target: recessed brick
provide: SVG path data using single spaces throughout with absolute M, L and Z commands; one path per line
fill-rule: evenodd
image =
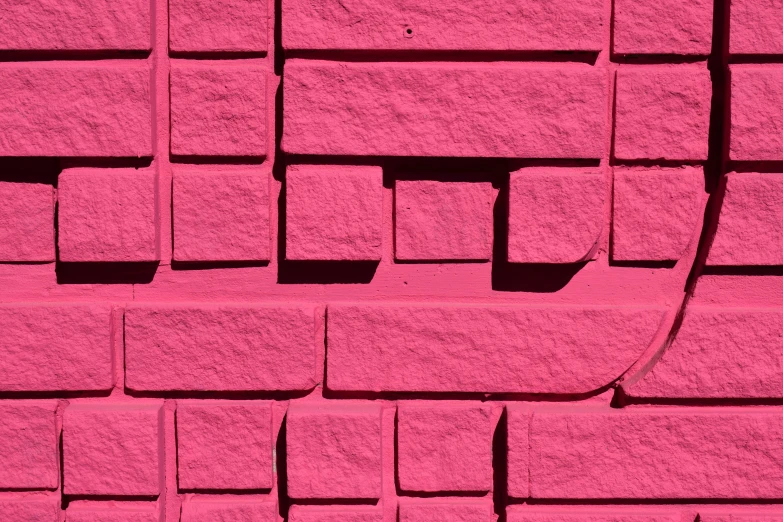
M 783 128 L 783 65 L 766 66 L 762 65 L 733 65 L 730 69 L 731 83 L 731 98 L 730 159 L 740 161 L 783 161 L 783 133 L 770 130 Z
M 614 0 L 613 51 L 619 54 L 665 54 L 688 55 L 709 55 L 711 50 L 714 6 L 712 0 L 691 0 L 684 2 L 677 0 Z
M 177 52 L 265 52 L 267 48 L 267 1 L 261 0 L 169 0 L 169 45 L 171 50 Z
M 55 419 L 56 402 L 8 401 L 0 401 L 0 417 L 3 421 L 0 425 L 0 488 L 16 489 L 56 489 L 59 482 L 58 436 Z
M 0 182 L 0 199 L 3 203 L 0 207 L 0 261 L 22 262 L 29 261 L 55 261 L 54 219 L 54 188 L 49 184 Z

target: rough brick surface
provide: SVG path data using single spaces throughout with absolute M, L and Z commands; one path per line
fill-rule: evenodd
M 59 500 L 55 498 L 44 499 L 44 498 L 21 497 L 17 498 L 4 498 L 0 497 L 0 511 L 6 520 L 16 522 L 59 522 Z
M 573 508 L 561 507 L 555 507 L 548 509 L 535 506 L 512 506 L 507 509 L 507 522 L 681 522 L 687 519 L 678 512 L 667 512 L 666 508 L 657 508 L 661 510 L 657 513 L 654 508 L 645 509 L 637 506 L 632 508 L 604 507 L 577 507 Z
M 608 196 L 608 189 L 603 174 L 594 170 L 545 168 L 530 168 L 517 171 L 511 174 L 508 200 L 508 261 L 516 263 L 574 263 L 592 258 L 601 232 L 604 202 Z
M 692 0 L 685 2 L 678 0 L 615 0 L 614 4 L 613 51 L 619 54 L 665 54 L 688 55 L 708 55 L 711 49 L 713 24 L 712 20 L 714 6 L 712 0 Z
M 491 520 L 492 507 L 488 501 L 474 500 L 459 500 L 437 499 L 432 500 L 404 499 L 400 501 L 399 514 L 399 522 L 485 522 Z
M 0 309 L 0 331 L 4 332 L 0 338 L 0 391 L 22 392 L 106 390 L 112 388 L 111 313 L 109 306 L 84 304 L 43 305 L 23 304 L 1 304 Z
M 172 66 L 170 81 L 171 101 L 171 154 L 186 156 L 265 156 L 267 140 L 266 133 L 266 72 L 262 67 L 248 64 L 236 64 L 220 62 L 178 62 Z
M 373 507 L 331 506 L 293 506 L 289 512 L 289 520 L 292 522 L 383 522 L 384 518 L 383 510 Z
M 378 261 L 381 257 L 382 229 L 382 170 L 376 167 L 302 165 L 289 167 L 286 174 L 286 260 Z
M 508 406 L 507 411 L 507 478 L 509 496 L 517 498 L 527 498 L 529 494 L 529 457 L 530 443 L 529 439 L 530 429 L 530 411 L 523 407 Z
M 381 412 L 377 405 L 355 405 L 327 406 L 302 404 L 293 407 L 288 411 L 286 444 L 288 471 L 288 494 L 294 498 L 311 499 L 326 498 L 376 499 L 381 497 Z
M 64 415 L 63 435 L 64 493 L 76 495 L 146 496 L 159 494 L 161 490 L 161 457 L 160 453 L 161 435 L 161 405 L 142 406 L 127 403 L 123 404 L 94 406 L 87 405 L 71 406 L 67 408 Z
M 0 207 L 0 261 L 22 262 L 27 261 L 53 261 L 55 257 L 54 222 L 54 193 L 51 184 L 0 182 L 0 199 L 3 203 Z
M 612 259 L 620 261 L 654 261 L 679 260 L 697 231 L 696 227 L 704 198 L 704 173 L 702 168 L 685 167 L 677 169 L 666 169 L 618 168 L 614 169 L 612 227 Z
M 395 258 L 401 260 L 488 260 L 491 252 L 493 191 L 490 182 L 444 182 L 425 180 L 406 181 L 402 180 L 395 183 Z
M 730 159 L 751 161 L 768 160 L 783 161 L 783 135 L 770 129 L 783 129 L 783 65 L 767 66 L 735 65 L 730 68 L 731 108 L 730 147 Z
M 117 169 L 69 169 L 60 174 L 58 181 L 59 219 L 58 231 L 59 260 L 71 262 L 150 262 L 159 260 L 156 201 L 156 176 L 153 170 Z
M 276 514 L 277 510 L 274 502 L 267 500 L 238 500 L 233 501 L 229 500 L 223 501 L 217 500 L 201 502 L 197 501 L 188 501 L 182 504 L 181 522 L 272 522 L 277 521 Z
M 43 62 L 39 63 L 0 63 L 0 128 L 4 129 L 0 136 L 0 156 L 151 156 L 152 148 L 150 71 L 146 63 L 96 64 Z
M 170 18 L 169 42 L 171 51 L 194 52 L 262 52 L 267 50 L 267 2 L 260 0 L 222 0 L 218 1 L 206 0 L 189 1 L 183 0 L 173 0 L 169 2 Z
M 573 65 L 553 66 L 488 66 L 484 64 L 440 64 L 311 62 L 303 60 L 289 60 L 285 69 L 283 149 L 290 153 L 336 155 L 552 157 L 596 158 L 600 155 L 607 84 L 606 70 Z
M 628 66 L 619 68 L 617 73 L 616 96 L 616 114 L 614 136 L 614 154 L 616 158 L 626 160 L 655 159 L 692 161 L 707 160 L 710 112 L 712 90 L 709 71 L 705 67 L 687 66 L 670 67 Z
M 86 505 L 74 507 L 69 507 L 66 511 L 66 522 L 159 522 L 158 508 L 155 504 L 150 502 L 133 505 L 125 502 L 99 506 Z
M 485 0 L 467 4 L 451 1 L 424 4 L 407 0 L 380 2 L 376 0 L 357 0 L 346 3 L 338 0 L 327 0 L 315 6 L 305 0 L 283 0 L 282 8 L 286 23 L 283 32 L 283 46 L 290 49 L 461 50 L 522 50 L 527 51 L 570 50 L 599 50 L 601 46 L 601 34 L 603 23 L 603 3 L 599 0 L 590 0 L 576 4 L 566 0 L 515 0 L 501 3 Z
M 272 466 L 272 437 L 270 404 L 261 402 L 216 402 L 204 403 L 200 402 L 179 403 L 177 411 L 178 463 L 179 489 L 196 490 L 239 490 L 270 489 L 273 483 Z
M 313 306 L 165 305 L 135 305 L 127 309 L 125 317 L 126 385 L 132 390 L 305 390 L 316 384 L 317 329 L 321 320 Z
M 172 197 L 173 209 L 174 258 L 179 261 L 253 261 L 268 260 L 270 256 L 269 211 L 269 173 L 256 171 L 217 172 L 177 171 L 174 176 Z
M 3 420 L 0 429 L 0 488 L 26 488 L 35 489 L 40 488 L 53 489 L 57 487 L 59 482 L 59 473 L 55 408 L 55 402 L 44 403 L 32 402 L 0 401 L 0 416 Z
M 427 406 L 404 403 L 398 407 L 398 422 L 397 441 L 399 483 L 402 490 L 428 492 L 489 491 L 491 487 L 491 427 L 489 407 L 476 405 L 456 406 L 441 406 L 431 403 Z
M 783 54 L 783 4 L 778 0 L 732 0 L 730 12 L 730 36 L 729 40 L 730 52 L 736 54 Z

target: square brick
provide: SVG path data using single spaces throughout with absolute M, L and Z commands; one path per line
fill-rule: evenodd
M 56 489 L 59 482 L 58 436 L 55 416 L 56 402 L 1 401 L 0 406 L 0 479 L 0 488 L 31 489 Z
M 492 430 L 489 406 L 473 405 L 446 405 L 432 404 L 424 405 L 402 404 L 398 407 L 397 433 L 398 471 L 400 488 L 404 491 L 437 492 L 490 491 L 492 483 Z
M 706 55 L 710 54 L 713 24 L 713 0 L 614 0 L 614 52 L 620 54 L 655 54 Z
M 169 43 L 171 51 L 180 52 L 265 52 L 267 48 L 267 2 L 263 0 L 169 0 Z
M 54 194 L 53 187 L 47 184 L 31 183 L 0 182 L 0 242 L 0 262 L 31 262 L 55 261 L 54 219 Z
M 294 499 L 327 498 L 378 499 L 381 495 L 381 408 L 376 405 L 318 405 L 294 404 L 289 409 L 287 417 L 287 432 L 286 437 L 287 451 L 288 495 Z
M 492 203 L 493 195 L 491 182 L 444 182 L 424 180 L 408 181 L 398 180 L 395 186 L 395 257 L 400 260 L 488 260 L 491 253 L 492 227 Z
M 384 522 L 384 514 L 383 510 L 377 507 L 347 506 L 292 506 L 289 512 L 289 522 Z
M 185 501 L 182 505 L 180 522 L 277 522 L 277 507 L 275 502 L 271 500 L 245 500 L 237 499 L 221 501 L 204 501 L 198 499 Z
M 156 208 L 156 183 L 154 170 L 116 169 L 72 169 L 61 172 L 58 184 L 59 216 L 59 256 L 61 261 L 74 262 L 150 262 L 160 260 Z
M 161 439 L 160 425 L 162 414 L 161 405 L 113 404 L 101 405 L 72 405 L 65 409 L 63 426 L 64 494 L 75 495 L 150 496 L 159 494 L 161 487 L 162 461 L 160 453 Z
M 270 259 L 269 198 L 269 181 L 267 172 L 251 171 L 204 172 L 178 172 L 173 175 L 173 206 L 174 258 L 178 261 L 263 261 Z
M 271 406 L 265 402 L 245 401 L 199 402 L 181 402 L 177 407 L 178 463 L 179 488 L 185 490 L 218 490 L 271 489 L 273 484 L 272 461 Z
M 783 161 L 783 133 L 778 129 L 783 129 L 783 65 L 775 65 L 737 65 L 730 67 L 731 81 L 731 102 L 730 159 L 741 161 Z
M 171 154 L 187 156 L 247 156 L 262 157 L 266 155 L 267 140 L 266 129 L 266 74 L 263 67 L 244 63 L 205 62 L 199 63 L 173 63 L 170 74 L 171 122 Z
M 574 263 L 591 259 L 594 255 L 603 226 L 604 206 L 607 196 L 607 184 L 602 173 L 595 169 L 548 168 L 526 168 L 512 173 L 510 177 L 508 223 L 508 261 L 515 263 Z
M 730 28 L 729 45 L 731 54 L 783 54 L 783 3 L 778 0 L 730 0 Z
M 704 173 L 702 168 L 684 167 L 677 169 L 666 169 L 620 168 L 614 170 L 612 226 L 612 258 L 619 261 L 656 261 L 679 260 L 690 242 L 698 233 L 696 227 L 704 198 Z
M 66 512 L 66 522 L 159 522 L 159 506 L 153 502 L 124 502 L 120 503 L 110 502 L 105 503 L 95 502 L 71 504 Z
M 687 161 L 706 161 L 708 150 L 709 126 L 712 91 L 710 76 L 706 67 L 686 66 L 665 67 L 627 66 L 619 69 L 617 73 L 616 96 L 616 114 L 614 144 L 614 154 L 616 158 L 625 160 L 656 159 Z
M 398 522 L 489 522 L 493 519 L 491 503 L 487 500 L 439 499 L 410 499 L 400 498 Z
M 361 166 L 323 166 L 300 165 L 288 167 L 286 178 L 286 259 L 293 260 L 376 261 L 381 259 L 383 186 L 381 168 Z

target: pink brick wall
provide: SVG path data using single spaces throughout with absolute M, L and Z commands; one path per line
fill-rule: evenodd
M 0 522 L 783 522 L 783 0 L 0 0 Z

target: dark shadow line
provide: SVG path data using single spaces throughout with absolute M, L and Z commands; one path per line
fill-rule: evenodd
M 64 49 L 60 50 L 4 50 L 0 51 L 0 62 L 23 62 L 58 61 L 62 60 L 75 61 L 85 61 L 114 60 L 118 59 L 125 60 L 143 60 L 150 57 L 152 50 L 95 50 Z
M 170 154 L 170 160 L 172 164 L 216 165 L 261 165 L 266 159 L 266 155 L 250 156 L 235 156 L 205 155 L 180 155 Z
M 284 401 L 294 399 L 302 398 L 312 393 L 313 389 L 290 391 L 265 391 L 261 390 L 251 391 L 232 391 L 210 390 L 186 391 L 180 390 L 158 391 L 142 391 L 129 389 L 126 385 L 124 389 L 124 393 L 129 396 L 136 398 L 179 399 L 214 399 L 237 400 L 267 400 Z
M 595 65 L 600 51 L 556 51 L 482 50 L 413 50 L 409 49 L 391 50 L 381 50 L 331 49 L 327 50 L 311 49 L 285 49 L 285 59 L 304 59 L 349 62 L 425 62 L 429 61 L 444 62 L 529 62 L 534 66 L 535 62 L 580 63 Z
M 58 261 L 55 266 L 57 284 L 148 284 L 152 281 L 159 265 L 160 261 L 146 262 L 66 262 Z
M 169 50 L 169 57 L 175 59 L 204 60 L 230 60 L 253 59 L 263 59 L 268 55 L 267 51 L 173 51 Z
M 170 265 L 172 270 L 192 271 L 218 269 L 244 268 L 261 267 L 267 267 L 270 261 L 182 261 L 172 260 Z

